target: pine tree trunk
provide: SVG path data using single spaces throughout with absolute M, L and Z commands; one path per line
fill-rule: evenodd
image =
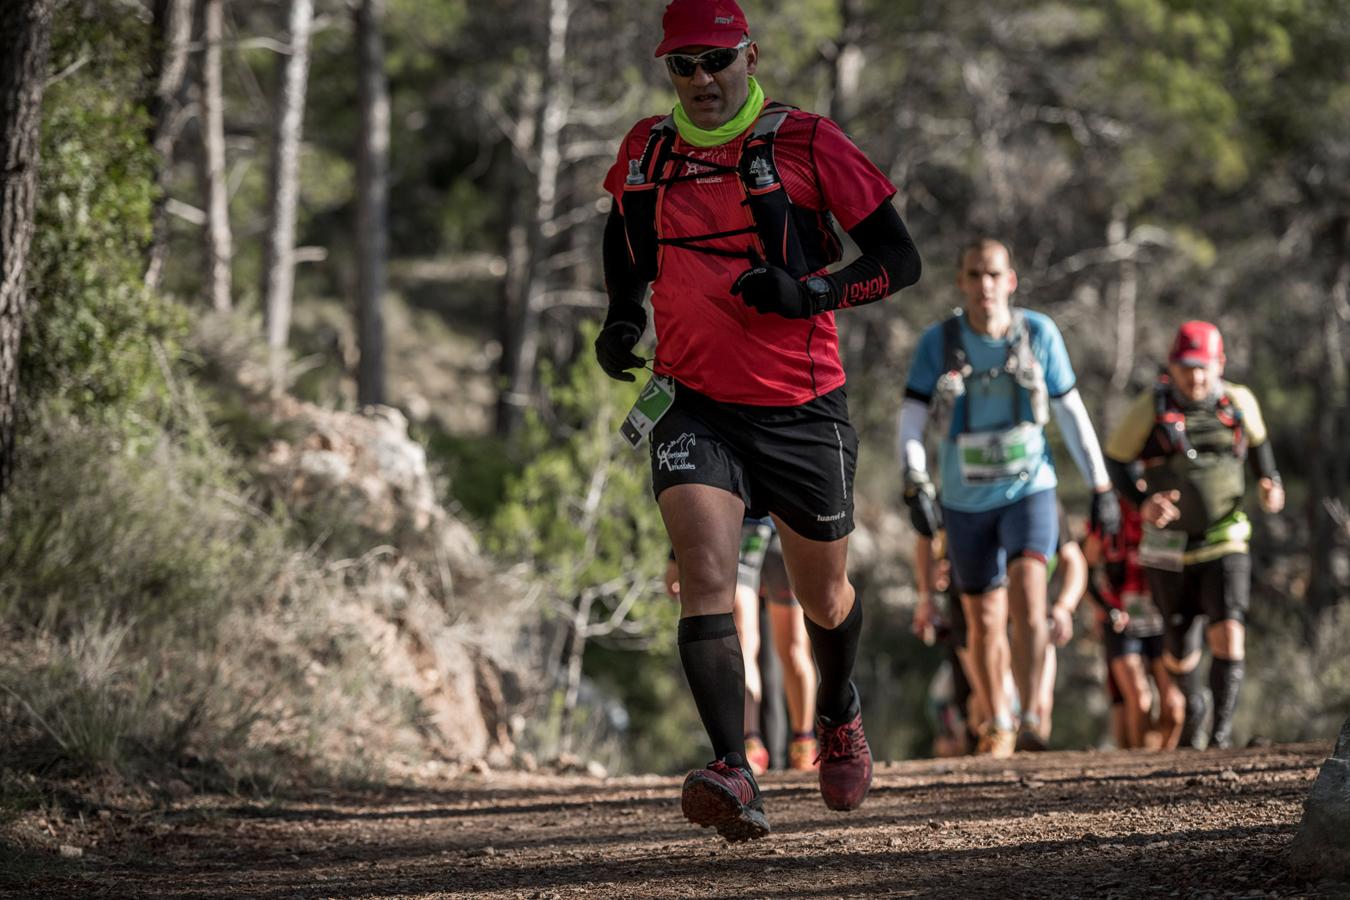
M 18 394 L 18 364 L 26 297 L 25 268 L 33 231 L 33 217 L 38 186 L 39 138 L 42 99 L 48 61 L 54 0 L 0 0 L 0 497 L 6 491 L 12 469 Z
M 204 0 L 203 54 L 202 63 L 202 148 L 203 186 L 207 216 L 206 241 L 208 272 L 208 292 L 213 308 L 219 311 L 228 311 L 232 306 L 232 264 L 233 242 L 228 206 L 221 64 L 221 44 L 223 33 L 223 0 Z
M 838 9 L 841 19 L 840 35 L 834 46 L 831 73 L 831 93 L 828 114 L 842 129 L 848 130 L 851 119 L 856 114 L 862 73 L 865 63 L 865 57 L 861 46 L 863 15 L 861 0 L 839 0 Z
M 505 403 L 499 403 L 498 432 L 507 435 L 520 423 L 522 410 L 532 394 L 539 342 L 539 328 L 547 288 L 545 268 L 542 264 L 548 240 L 547 230 L 556 213 L 559 176 L 561 168 L 561 134 L 567 120 L 571 99 L 566 80 L 566 42 L 570 0 L 550 0 L 545 77 L 538 123 L 533 212 L 528 228 L 528 254 L 524 262 L 523 295 L 516 324 L 514 353 L 509 356 L 508 382 L 505 387 Z
M 308 45 L 313 16 L 313 0 L 292 0 L 290 8 L 289 37 L 290 53 L 284 64 L 281 85 L 277 99 L 269 187 L 270 206 L 267 232 L 265 237 L 262 293 L 264 304 L 272 386 L 275 392 L 285 387 L 285 358 L 291 313 L 294 278 L 295 225 L 299 191 L 299 160 L 308 72 Z
M 159 158 L 157 178 L 159 191 L 152 218 L 153 233 L 147 261 L 146 282 L 151 288 L 157 288 L 162 279 L 168 240 L 168 221 L 166 206 L 172 179 L 176 142 L 182 127 L 183 108 L 180 97 L 188 65 L 192 30 L 193 8 L 192 0 L 155 0 L 152 24 L 156 35 L 156 56 L 155 91 L 149 104 L 152 121 L 151 144 Z
M 1119 396 L 1126 392 L 1133 372 L 1135 359 L 1136 319 L 1138 300 L 1138 263 L 1132 255 L 1120 262 L 1117 279 L 1109 290 L 1113 296 L 1116 313 L 1116 336 L 1113 368 L 1110 384 L 1113 392 Z M 1128 238 L 1127 210 L 1122 206 L 1114 209 L 1107 235 L 1108 246 L 1116 246 Z
M 356 33 L 361 69 L 360 80 L 361 134 L 358 158 L 358 297 L 356 314 L 359 357 L 357 377 L 358 402 L 363 405 L 385 403 L 384 340 L 382 305 L 386 287 L 388 162 L 390 133 L 390 114 L 386 80 L 383 36 L 384 0 L 364 0 L 356 12 Z

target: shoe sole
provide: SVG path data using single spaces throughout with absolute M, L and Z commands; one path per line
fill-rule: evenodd
M 684 817 L 694 824 L 705 828 L 712 827 L 728 842 L 735 843 L 761 838 L 771 833 L 768 820 L 762 811 L 741 803 L 731 791 L 711 780 L 696 777 L 688 781 L 682 792 L 681 804 Z
M 829 809 L 839 811 L 851 811 L 856 809 L 861 806 L 870 790 L 874 772 L 874 767 L 869 767 L 866 783 L 862 790 L 861 794 L 856 801 L 850 804 L 845 803 L 837 804 L 833 803 L 827 796 L 826 798 L 822 782 L 822 798 Z

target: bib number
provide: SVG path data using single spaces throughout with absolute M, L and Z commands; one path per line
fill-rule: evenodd
M 1043 439 L 1039 428 L 1028 422 L 1014 428 L 999 432 L 965 433 L 958 435 L 957 443 L 963 481 L 968 484 L 984 484 L 1015 479 L 1027 479 L 1040 459 Z
M 1181 572 L 1184 568 L 1184 555 L 1187 543 L 1186 532 L 1161 530 L 1145 524 L 1143 536 L 1139 549 L 1139 563 L 1144 566 L 1170 572 Z
M 1129 616 L 1129 622 L 1125 629 L 1127 634 L 1141 637 L 1161 633 L 1164 625 L 1161 615 L 1153 603 L 1149 595 L 1136 592 L 1125 592 L 1122 597 L 1124 607 Z
M 664 376 L 654 375 L 644 387 L 619 429 L 621 435 L 632 448 L 636 449 L 653 429 L 657 423 L 673 405 L 675 388 L 673 380 Z

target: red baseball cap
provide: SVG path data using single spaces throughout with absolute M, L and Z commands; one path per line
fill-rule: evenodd
M 1175 337 L 1169 356 L 1169 362 L 1185 366 L 1202 367 L 1215 362 L 1224 362 L 1224 355 L 1222 338 L 1216 326 L 1208 322 L 1195 320 L 1182 323 Z
M 680 47 L 697 46 L 728 48 L 737 46 L 750 30 L 745 15 L 734 0 L 671 0 L 663 15 L 663 39 L 656 49 L 654 56 L 660 57 Z

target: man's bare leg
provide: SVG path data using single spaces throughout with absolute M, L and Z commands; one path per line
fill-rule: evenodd
M 772 638 L 779 657 L 783 664 L 785 689 L 791 730 L 796 734 L 809 731 L 814 727 L 817 674 L 802 610 L 796 604 L 770 603 Z
M 658 501 L 678 562 L 682 613 L 678 636 L 679 655 L 697 708 L 713 748 L 714 760 L 706 767 L 689 773 L 681 790 L 681 808 L 685 818 L 698 826 L 715 828 L 727 840 L 733 842 L 762 837 L 770 832 L 758 788 L 744 758 L 744 713 L 745 685 L 743 659 L 732 613 L 744 506 L 738 495 L 706 485 L 676 485 L 661 491 Z
M 820 788 L 827 807 L 849 811 L 862 803 L 871 784 L 873 761 L 862 729 L 860 706 L 851 678 L 862 631 L 862 611 L 846 575 L 847 537 L 832 541 L 815 541 L 800 535 L 775 515 L 784 561 L 792 589 L 801 604 L 820 677 L 816 706 L 821 741 Z
M 763 681 L 759 661 L 759 655 L 762 638 L 760 628 L 759 601 L 758 592 L 743 583 L 736 586 L 733 615 L 741 647 L 744 670 L 744 717 L 746 741 L 745 751 L 747 760 L 756 774 L 762 773 L 768 766 L 768 753 L 759 737 Z M 755 736 L 759 743 L 752 747 L 751 736 Z
M 680 651 L 687 677 L 716 758 L 723 759 L 733 752 L 738 760 L 743 755 L 745 678 L 743 659 L 732 616 L 744 505 L 737 495 L 708 485 L 675 485 L 661 492 L 658 501 L 679 567 L 681 613 Z
M 1144 738 L 1148 723 L 1151 699 L 1141 657 L 1135 654 L 1114 658 L 1110 664 L 1117 685 L 1124 699 L 1126 744 L 1121 749 L 1137 749 L 1144 747 Z
M 1046 563 L 1040 559 L 1023 556 L 1012 561 L 1008 568 L 1008 600 L 1012 624 L 1012 640 L 1011 647 L 1012 671 L 1022 704 L 1024 721 L 1036 734 L 1041 735 L 1041 722 L 1036 711 L 1048 643 Z
M 989 728 L 985 734 L 1006 733 L 1010 739 L 1013 726 L 1011 711 L 1005 687 L 1005 678 L 1010 666 L 1007 632 L 1008 620 L 1008 603 L 1006 591 L 1001 587 L 981 594 L 962 594 L 962 602 L 965 610 L 968 628 L 968 648 L 972 664 L 970 668 L 981 693 L 989 705 Z M 992 748 L 1011 753 L 1011 742 L 1006 748 Z
M 1151 668 L 1159 696 L 1159 714 L 1157 722 L 1160 749 L 1175 749 L 1178 744 L 1186 712 L 1186 700 L 1184 694 L 1167 668 L 1162 659 L 1154 659 Z

